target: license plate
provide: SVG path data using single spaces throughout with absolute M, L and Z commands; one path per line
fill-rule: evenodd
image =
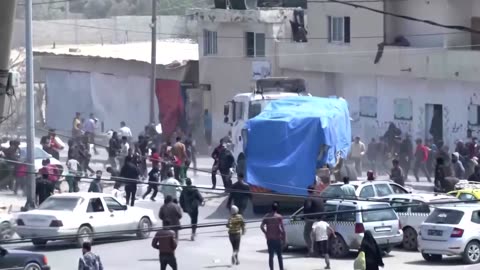
M 382 232 L 391 231 L 391 227 L 389 226 L 385 226 L 381 227 L 376 227 L 374 228 L 376 232 Z
M 443 235 L 443 231 L 439 230 L 428 230 L 428 235 L 431 236 L 441 236 Z

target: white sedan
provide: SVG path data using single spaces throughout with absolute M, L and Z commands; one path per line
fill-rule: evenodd
M 128 234 L 136 234 L 139 239 L 149 238 L 153 223 L 156 224 L 155 216 L 152 210 L 148 209 L 127 206 L 120 203 L 111 195 L 99 193 L 64 193 L 54 195 L 50 197 L 44 202 L 37 209 L 23 213 L 17 214 L 17 234 L 24 239 L 31 239 L 35 246 L 44 246 L 48 241 L 57 240 L 73 240 L 80 246 L 85 242 L 91 242 L 95 239 Z
M 64 167 L 60 161 L 52 157 L 52 156 L 42 149 L 42 146 L 38 144 L 35 144 L 34 149 L 34 155 L 35 171 L 37 171 L 43 167 L 42 162 L 43 160 L 48 158 L 49 159 L 51 164 L 55 165 L 58 169 L 59 170 L 59 174 L 64 174 Z M 27 156 L 27 145 L 25 142 L 21 142 L 19 146 L 20 154 L 20 159 L 21 161 L 25 161 Z M 9 146 L 9 142 L 8 142 L 1 144 L 2 149 L 3 148 L 8 148 Z

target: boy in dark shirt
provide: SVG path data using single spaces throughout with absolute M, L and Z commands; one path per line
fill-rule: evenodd
M 98 170 L 96 173 L 96 177 L 91 183 L 89 187 L 88 192 L 101 193 L 103 193 L 103 187 L 101 183 L 102 171 Z
M 397 159 L 393 159 L 392 162 L 393 168 L 391 169 L 390 178 L 392 180 L 396 183 L 402 186 L 404 186 L 405 182 L 405 176 L 403 172 L 403 169 L 400 167 L 399 162 Z
M 151 201 L 155 201 L 155 198 L 158 192 L 158 185 L 160 174 L 160 170 L 158 166 L 158 164 L 153 164 L 153 166 L 151 170 L 148 175 L 149 178 L 148 179 L 149 185 L 146 192 L 143 196 L 143 199 L 145 199 L 150 193 L 153 189 L 152 197 L 151 195 Z

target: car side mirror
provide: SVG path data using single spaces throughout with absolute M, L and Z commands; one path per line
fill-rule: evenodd
M 9 252 L 5 249 L 1 248 L 0 253 L 0 257 L 3 257 L 7 255 L 8 253 Z
M 225 115 L 228 120 L 229 110 L 229 104 L 228 103 L 224 105 L 224 117 Z
M 122 210 L 127 210 L 128 206 L 126 205 L 122 205 Z
M 228 116 L 225 116 L 224 119 L 224 123 L 228 123 L 229 121 L 229 120 Z

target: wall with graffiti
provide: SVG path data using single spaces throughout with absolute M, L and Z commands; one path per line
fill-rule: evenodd
M 480 84 L 469 83 L 457 81 L 449 81 L 366 76 L 347 75 L 337 74 L 335 80 L 335 86 L 338 95 L 348 99 L 352 121 L 352 134 L 360 136 L 364 142 L 368 142 L 373 138 L 383 136 L 391 122 L 402 130 L 402 134 L 409 134 L 414 138 L 433 138 L 433 134 L 442 138 L 451 148 L 458 139 L 465 140 L 467 129 L 473 130 L 475 136 L 480 136 Z

